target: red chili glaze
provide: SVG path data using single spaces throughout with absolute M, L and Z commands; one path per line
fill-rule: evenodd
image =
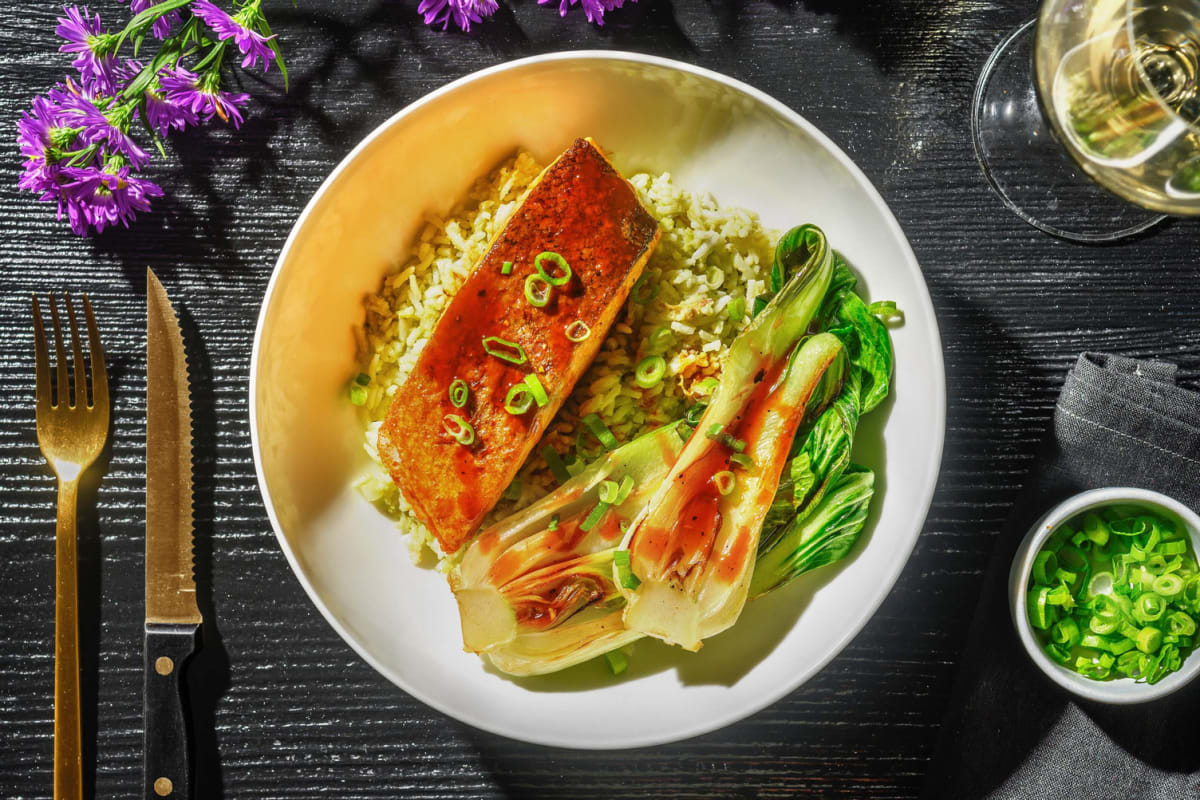
M 514 609 L 518 624 L 540 630 L 550 628 L 591 604 L 614 594 L 615 589 L 610 578 L 599 573 L 586 554 L 548 565 L 522 575 L 498 587 Z
M 579 549 L 581 545 L 590 534 L 594 534 L 605 542 L 611 543 L 621 536 L 618 516 L 611 511 L 603 516 L 596 526 L 587 531 L 582 531 L 581 524 L 591 509 L 566 520 L 560 520 L 555 531 L 544 530 L 525 542 L 536 542 L 536 555 L 531 549 L 515 545 L 497 557 L 488 570 L 488 580 L 497 587 L 521 579 L 523 573 L 529 574 L 531 567 L 536 571 L 555 564 L 564 563 L 594 551 L 598 548 Z M 488 533 L 483 535 L 476 544 L 485 554 L 496 545 L 489 540 L 493 534 Z
M 591 603 L 603 597 L 605 592 L 599 581 L 590 577 L 576 576 L 567 576 L 540 588 L 539 594 L 523 596 L 513 600 L 514 611 L 518 625 L 536 630 L 547 630 L 562 622 Z
M 702 565 L 708 562 L 723 519 L 720 510 L 721 497 L 713 479 L 716 473 L 730 468 L 730 450 L 721 443 L 707 442 L 707 451 L 673 479 L 687 496 L 679 516 L 670 528 L 648 526 L 636 535 L 633 547 L 639 558 L 656 564 L 657 573 L 682 582 L 697 563 Z M 755 386 L 739 412 L 725 428 L 730 435 L 747 443 L 746 452 L 755 452 L 757 474 L 754 479 L 758 489 L 755 506 L 764 515 L 777 486 L 793 437 L 802 417 L 807 398 L 795 406 L 785 406 L 777 389 L 787 363 L 785 358 L 754 375 Z M 742 525 L 728 537 L 713 561 L 716 579 L 734 583 L 747 564 L 761 519 Z M 768 418 L 774 414 L 782 415 L 785 427 L 767 458 L 756 451 Z M 703 435 L 707 423 L 702 419 L 695 435 Z M 745 473 L 739 471 L 734 474 L 745 480 Z
M 492 508 L 597 351 L 659 238 L 658 224 L 641 205 L 631 187 L 591 142 L 580 139 L 544 171 L 441 317 L 409 378 L 398 392 L 379 434 L 379 454 L 417 516 L 435 535 L 447 553 L 456 551 L 473 533 L 484 515 Z M 536 272 L 534 257 L 545 250 L 560 253 L 570 265 L 574 276 L 556 289 L 544 308 L 532 307 L 524 297 L 525 277 Z M 509 389 L 532 372 L 538 374 L 550 401 L 517 417 L 503 408 Z M 492 335 L 522 345 L 528 361 L 517 366 L 485 353 L 482 340 Z M 454 412 L 467 418 L 477 436 L 472 446 L 462 446 L 443 431 L 443 417 Z M 448 388 L 455 379 L 465 380 L 471 392 L 466 408 L 456 410 L 449 401 Z M 567 340 L 565 328 L 576 319 L 587 323 L 592 333 L 583 343 Z M 510 276 L 500 274 L 505 260 L 515 264 Z M 549 274 L 559 275 L 557 266 L 546 264 Z

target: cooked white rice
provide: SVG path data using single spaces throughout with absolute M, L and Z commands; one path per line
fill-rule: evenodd
M 764 228 L 756 215 L 743 209 L 720 207 L 711 195 L 690 192 L 676 186 L 668 172 L 660 175 L 638 174 L 630 179 L 644 205 L 660 224 L 663 236 L 645 271 L 644 289 L 659 291 L 648 304 L 631 299 L 611 329 L 597 357 L 580 379 L 505 497 L 489 517 L 497 519 L 544 496 L 556 483 L 539 451 L 549 442 L 563 456 L 574 452 L 581 418 L 595 412 L 623 443 L 645 431 L 679 418 L 704 391 L 703 380 L 719 377 L 728 345 L 748 320 L 753 298 L 766 291 L 774 234 Z M 413 254 L 386 277 L 378 294 L 366 298 L 366 322 L 359 341 L 362 371 L 370 378 L 362 411 L 371 466 L 356 484 L 364 496 L 387 512 L 406 535 L 415 561 L 429 549 L 441 559 L 436 541 L 414 515 L 380 462 L 374 442 L 396 389 L 408 376 L 441 314 L 544 165 L 522 152 L 480 181 L 446 218 L 428 217 Z M 635 383 L 634 370 L 640 360 L 651 353 L 666 357 L 667 376 L 648 390 Z M 744 298 L 747 311 L 741 323 L 730 321 L 727 306 L 736 297 Z

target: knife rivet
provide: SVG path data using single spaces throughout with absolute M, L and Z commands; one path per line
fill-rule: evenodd
M 155 780 L 153 787 L 156 794 L 164 797 L 170 795 L 173 790 L 173 785 L 170 779 L 164 777 L 160 777 Z
M 165 676 L 170 674 L 174 668 L 174 664 L 171 658 L 162 655 L 155 662 L 155 669 L 158 674 Z M 167 792 L 170 792 L 170 782 L 167 780 Z

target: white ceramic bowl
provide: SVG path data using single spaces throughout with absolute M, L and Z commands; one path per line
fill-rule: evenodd
M 1103 681 L 1088 679 L 1052 660 L 1037 641 L 1026 610 L 1027 586 L 1034 559 L 1053 530 L 1077 515 L 1099 508 L 1116 504 L 1146 508 L 1182 526 L 1187 532 L 1195 549 L 1200 552 L 1200 517 L 1181 503 L 1159 492 L 1130 488 L 1101 488 L 1075 495 L 1052 509 L 1033 526 L 1022 541 L 1011 567 L 1009 579 L 1010 611 L 1020 638 L 1032 660 L 1051 680 L 1072 693 L 1091 700 L 1114 704 L 1135 704 L 1161 698 L 1184 686 L 1200 673 L 1200 655 L 1190 654 L 1180 669 L 1152 685 L 1125 678 Z
M 904 235 L 877 192 L 843 152 L 794 111 L 742 83 L 684 64 L 636 54 L 581 52 L 536 57 L 486 70 L 444 87 L 398 113 L 360 143 L 331 174 L 294 225 L 264 297 L 251 367 L 250 400 L 254 454 L 263 496 L 281 547 L 310 597 L 331 624 L 362 657 L 411 695 L 471 725 L 519 739 L 578 748 L 630 747 L 664 742 L 708 731 L 753 713 L 799 686 L 844 648 L 880 605 L 906 562 L 924 521 L 939 471 L 945 420 L 944 372 L 937 324 L 921 273 Z M 577 136 L 594 136 L 624 173 L 670 170 L 679 185 L 712 192 L 721 203 L 754 209 L 775 229 L 810 221 L 820 225 L 858 273 L 870 298 L 896 300 L 907 322 L 894 331 L 896 371 L 893 396 L 860 425 L 855 458 L 878 471 L 872 521 L 850 558 L 748 605 L 739 623 L 693 655 L 650 640 L 638 643 L 628 672 L 615 679 L 595 662 L 546 678 L 512 680 L 462 649 L 456 606 L 441 575 L 412 565 L 394 525 L 353 490 L 350 484 L 363 463 L 362 433 L 344 389 L 356 372 L 354 328 L 363 321 L 362 301 L 413 242 L 425 212 L 445 212 L 472 184 L 520 146 L 548 162 Z

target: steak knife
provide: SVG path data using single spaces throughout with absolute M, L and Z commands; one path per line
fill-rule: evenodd
M 191 414 L 187 363 L 178 319 L 163 287 L 153 272 L 147 269 L 147 451 L 144 682 L 144 797 L 153 800 L 164 797 L 186 800 L 191 797 L 189 735 L 185 705 L 184 664 L 196 650 L 202 618 L 196 601 L 192 551 L 193 539 Z

